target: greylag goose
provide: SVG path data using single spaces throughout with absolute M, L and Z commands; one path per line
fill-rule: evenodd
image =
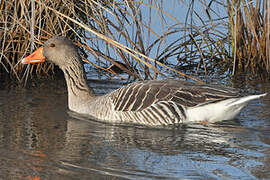
M 241 109 L 251 100 L 259 98 L 267 94 L 253 95 L 242 97 L 234 88 L 218 87 L 211 85 L 200 84 L 178 80 L 151 80 L 139 82 L 135 82 L 104 95 L 100 96 L 96 96 L 94 92 L 87 84 L 85 73 L 81 59 L 76 47 L 71 41 L 64 37 L 54 37 L 45 42 L 45 44 L 30 55 L 20 61 L 24 64 L 44 62 L 46 58 L 49 62 L 56 63 L 64 73 L 68 91 L 68 106 L 70 110 L 94 118 L 98 120 L 115 123 L 133 123 L 151 126 L 166 125 L 174 125 L 182 123 L 197 122 L 202 121 L 212 123 L 224 120 L 230 120 L 234 118 L 239 114 Z

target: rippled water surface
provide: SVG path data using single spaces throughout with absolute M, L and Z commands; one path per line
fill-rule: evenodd
M 189 125 L 174 129 L 156 129 L 128 126 L 120 126 L 96 122 L 89 119 L 76 118 L 67 110 L 67 92 L 63 81 L 58 80 L 53 82 L 32 83 L 29 88 L 5 87 L 0 89 L 0 179 L 33 179 L 37 180 L 44 179 L 143 179 L 270 179 L 270 96 L 251 102 L 236 120 L 208 126 L 198 125 Z M 102 83 L 96 81 L 91 85 L 100 90 L 97 93 L 102 94 L 121 86 L 117 81 Z M 264 90 L 270 92 L 268 85 L 262 85 Z

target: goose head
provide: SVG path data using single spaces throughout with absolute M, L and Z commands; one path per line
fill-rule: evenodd
M 59 36 L 51 38 L 45 42 L 43 46 L 39 48 L 34 52 L 30 55 L 24 58 L 20 61 L 24 64 L 37 63 L 41 63 L 47 61 L 53 63 L 57 65 L 62 69 L 69 66 L 73 66 L 74 62 L 81 60 L 76 47 L 70 40 L 65 37 Z

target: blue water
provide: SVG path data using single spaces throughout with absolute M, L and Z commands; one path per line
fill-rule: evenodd
M 27 88 L 2 87 L 0 93 L 0 179 L 102 179 L 270 179 L 270 115 L 269 110 L 270 104 L 269 95 L 263 99 L 252 101 L 236 120 L 205 126 L 198 124 L 189 125 L 174 129 L 160 129 L 106 124 L 88 119 L 75 117 L 67 110 L 67 92 L 63 80 L 53 80 L 55 81 L 29 82 Z M 102 94 L 122 86 L 118 80 L 104 82 L 96 80 L 90 83 L 98 93 Z M 266 83 L 260 86 L 264 91 L 269 92 L 269 87 Z

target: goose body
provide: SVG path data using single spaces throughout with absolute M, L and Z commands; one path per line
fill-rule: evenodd
M 243 97 L 234 89 L 225 87 L 219 87 L 211 85 L 199 84 L 178 80 L 152 80 L 132 83 L 102 96 L 95 96 L 94 91 L 87 85 L 86 81 L 85 72 L 79 55 L 76 48 L 71 41 L 64 37 L 53 37 L 47 41 L 44 45 L 29 56 L 22 60 L 23 64 L 43 62 L 47 60 L 54 63 L 60 67 L 64 73 L 68 90 L 68 106 L 70 110 L 81 114 L 88 115 L 95 119 L 115 123 L 133 123 L 152 126 L 167 125 L 200 121 L 216 122 L 224 120 L 229 120 L 235 118 L 240 112 L 242 108 L 246 106 L 248 102 L 266 95 L 267 94 L 255 95 L 251 95 Z

